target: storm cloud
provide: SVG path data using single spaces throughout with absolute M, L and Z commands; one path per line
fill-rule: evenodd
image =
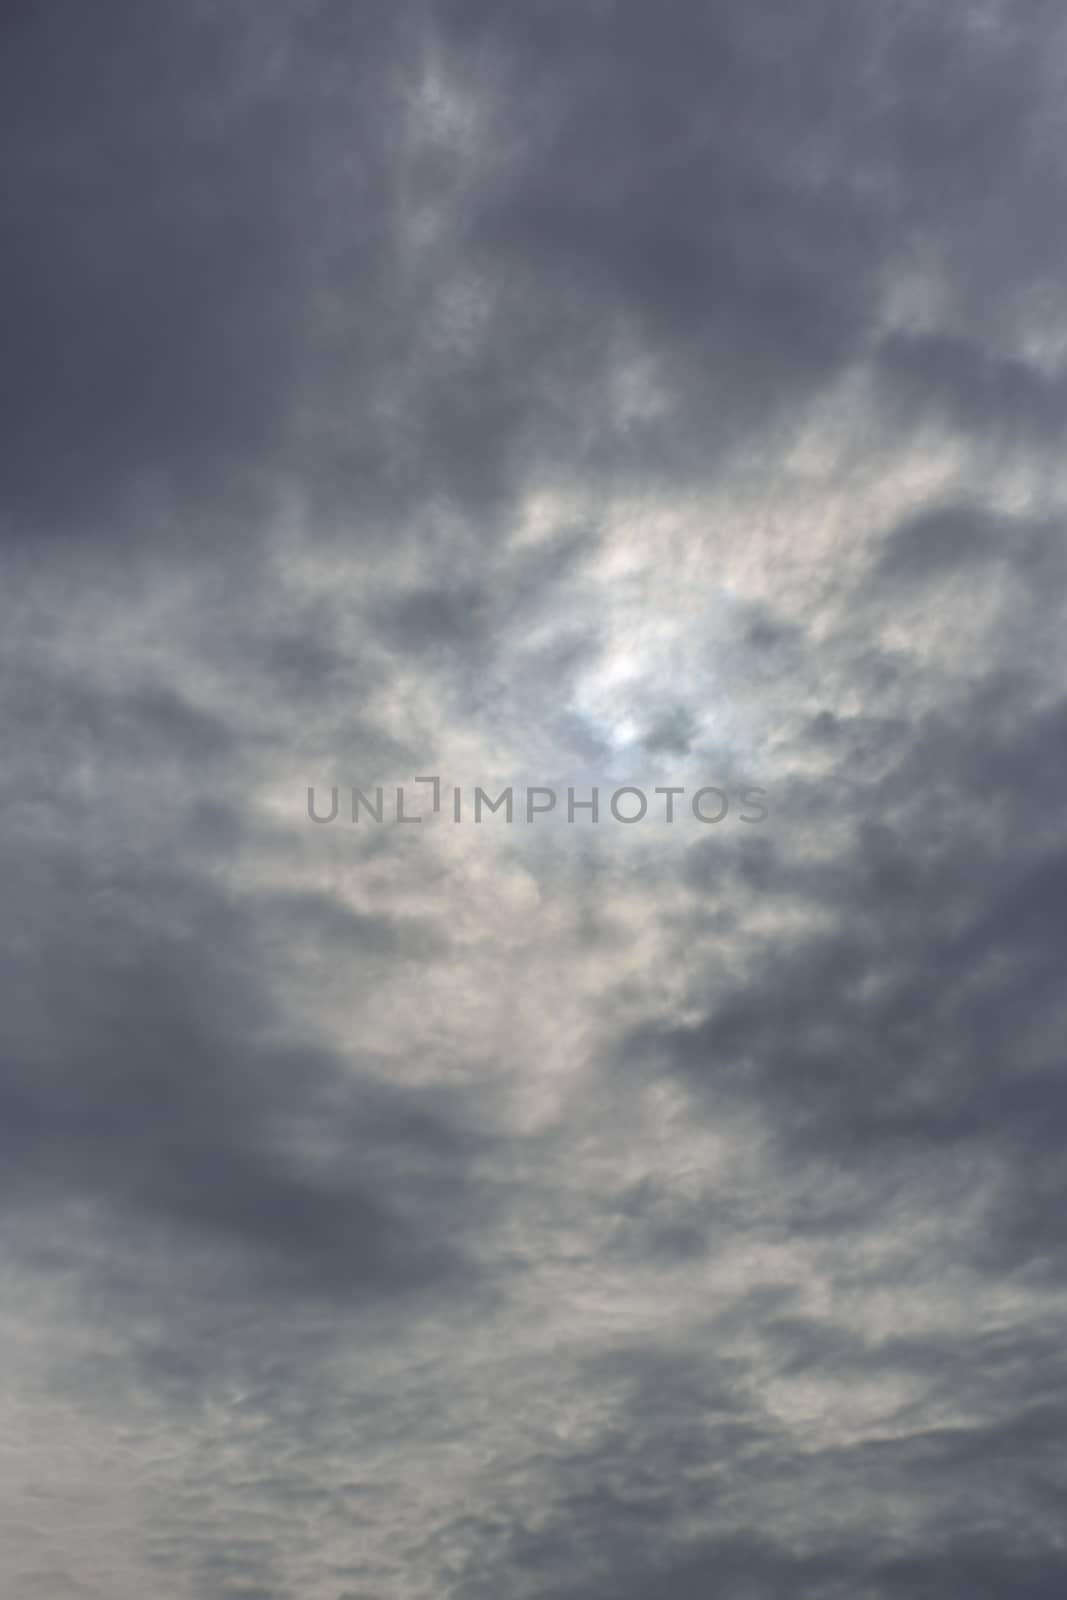
M 16 1600 L 657 1600 L 661 1596 L 1050 1600 L 1064 1591 L 1067 1041 L 1067 701 L 1064 425 L 1067 420 L 1067 168 L 1063 155 L 1067 18 L 1058 4 L 579 0 L 115 4 L 10 6 L 1 27 L 4 359 L 0 382 L 0 872 L 0 1246 L 4 1272 L 0 1588 Z M 766 791 L 766 820 L 701 822 L 688 800 L 704 786 Z M 620 787 L 685 789 L 674 820 L 613 823 L 607 798 Z M 514 786 L 517 807 L 473 820 L 472 795 Z M 385 820 L 351 819 L 346 796 L 383 788 Z M 308 821 L 307 789 L 344 796 L 335 823 Z M 527 823 L 521 791 L 544 784 L 562 800 Z M 397 787 L 419 822 L 394 821 Z

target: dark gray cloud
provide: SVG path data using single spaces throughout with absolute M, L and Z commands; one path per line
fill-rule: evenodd
M 259 5 L 85 8 L 62 0 L 5 14 L 0 517 L 0 877 L 0 1208 L 4 1594 L 252 1600 L 705 1596 L 1048 1596 L 1062 1592 L 1064 1234 L 1067 678 L 1064 638 L 1064 16 L 1051 0 L 887 7 L 865 0 L 648 7 L 631 0 Z M 767 820 L 612 822 L 606 799 L 619 784 L 764 788 Z M 601 820 L 470 821 L 473 786 L 601 789 Z M 404 786 L 420 823 L 349 821 L 348 789 Z M 337 823 L 308 822 L 307 789 L 342 791 Z

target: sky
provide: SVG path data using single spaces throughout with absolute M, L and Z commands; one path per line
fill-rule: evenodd
M 1067 1077 L 1067 633 L 1067 304 L 1067 14 L 1058 0 L 494 0 L 185 0 L 179 5 L 21 0 L 0 23 L 3 361 L 0 370 L 0 1592 L 14 1600 L 1041 1600 L 1067 1594 Z M 515 803 L 475 820 L 475 789 Z

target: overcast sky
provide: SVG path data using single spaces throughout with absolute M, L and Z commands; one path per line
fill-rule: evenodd
M 1067 1592 L 1067 824 L 1067 455 L 1067 14 L 1060 0 L 101 0 L 20 0 L 3 9 L 0 474 L 0 1589 L 6 1600 L 1056 1600 Z M 350 789 L 383 786 L 383 821 L 351 820 Z M 513 789 L 515 812 L 472 817 L 474 788 Z M 622 785 L 649 796 L 648 816 L 623 824 L 608 807 Z M 694 816 L 691 795 L 713 785 L 728 801 L 721 822 Z M 526 789 L 543 785 L 559 803 L 526 822 Z M 742 820 L 743 789 L 764 790 L 763 817 Z M 684 789 L 669 824 L 659 787 Z

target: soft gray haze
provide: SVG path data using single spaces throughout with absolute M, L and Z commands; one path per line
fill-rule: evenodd
M 0 1595 L 9 1600 L 1055 1600 L 1067 1593 L 1067 604 L 1067 11 L 1060 0 L 563 0 L 9 1 L 0 24 L 3 195 L 0 519 L 0 1042 Z M 765 823 L 604 819 L 347 821 L 347 789 L 412 785 L 418 773 L 464 788 L 683 786 L 765 787 Z M 346 793 L 337 823 L 310 823 L 306 788 Z

